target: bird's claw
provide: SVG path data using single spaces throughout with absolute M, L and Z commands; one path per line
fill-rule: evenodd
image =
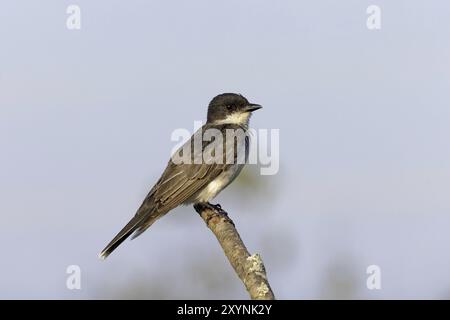
M 227 212 L 223 210 L 220 204 L 212 204 L 208 202 L 206 203 L 198 203 L 194 205 L 195 210 L 200 213 L 202 211 L 207 208 L 219 214 L 223 215 L 228 216 Z
M 228 213 L 224 210 L 222 208 L 220 204 L 215 204 L 215 205 L 208 202 L 206 203 L 200 203 L 194 204 L 194 209 L 202 216 L 202 212 L 206 209 L 208 209 L 223 217 L 224 219 L 228 221 L 234 226 L 234 222 L 229 218 Z M 205 222 L 206 222 L 208 226 L 210 221 L 213 217 L 213 215 L 209 215 L 206 219 Z
M 212 204 L 208 203 L 208 204 L 211 208 L 212 209 L 216 212 L 222 215 L 228 216 L 227 212 L 223 210 L 220 204 L 214 204 L 216 205 Z

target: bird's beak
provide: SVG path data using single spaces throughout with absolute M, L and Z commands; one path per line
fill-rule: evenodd
M 245 105 L 245 112 L 252 112 L 262 108 L 262 106 L 258 104 L 249 103 L 246 107 Z

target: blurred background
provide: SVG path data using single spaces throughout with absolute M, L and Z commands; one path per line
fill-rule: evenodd
M 193 120 L 205 120 L 208 101 L 221 92 L 237 92 L 265 107 L 252 117 L 252 128 L 280 129 L 280 169 L 277 175 L 261 176 L 257 165 L 248 166 L 239 179 L 216 199 L 229 212 L 250 251 L 262 254 L 274 293 L 281 299 L 323 299 L 450 298 L 450 147 L 450 42 L 449 2 L 441 1 L 226 1 L 10 1 L 2 0 L 0 14 L 0 298 L 87 299 L 139 298 L 246 299 L 248 295 L 226 259 L 215 238 L 191 207 L 180 207 L 153 225 L 145 234 L 131 242 L 127 241 L 104 262 L 96 256 L 131 217 L 166 165 L 175 142 L 169 139 L 174 128 L 193 129 Z M 73 3 L 81 8 L 81 30 L 68 30 L 66 8 Z M 368 30 L 366 7 L 374 4 L 381 7 L 381 30 Z M 366 268 L 375 263 L 381 270 L 381 290 L 368 290 Z M 81 290 L 67 290 L 67 266 L 78 265 L 81 269 Z

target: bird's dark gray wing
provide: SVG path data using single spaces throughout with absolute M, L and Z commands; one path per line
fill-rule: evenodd
M 174 208 L 186 202 L 209 183 L 226 170 L 237 161 L 238 156 L 236 152 L 238 148 L 229 146 L 233 141 L 226 141 L 224 133 L 226 129 L 235 129 L 241 127 L 230 125 L 212 126 L 207 124 L 197 131 L 192 138 L 176 152 L 178 153 L 187 146 L 191 148 L 191 164 L 175 164 L 170 160 L 163 174 L 157 183 L 149 193 L 135 216 L 143 215 L 147 217 L 133 236 L 135 238 L 148 228 L 155 220 Z M 219 144 L 222 144 L 223 153 L 222 157 L 222 161 L 212 161 L 210 153 L 203 153 L 206 147 L 213 149 Z M 224 139 L 220 141 L 213 139 L 210 141 L 203 141 L 202 137 L 205 130 L 214 129 L 221 133 Z M 197 150 L 194 148 L 193 139 L 196 137 L 202 141 L 202 147 Z M 203 163 L 198 164 L 192 163 L 196 157 L 203 159 Z M 232 163 L 227 163 L 227 153 L 231 153 Z
M 206 163 L 197 164 L 193 163 L 189 164 L 175 164 L 171 159 L 161 177 L 148 194 L 134 217 L 130 221 L 116 236 L 101 253 L 101 257 L 105 257 L 111 253 L 115 248 L 129 236 L 134 232 L 133 238 L 137 237 L 162 216 L 172 209 L 187 201 L 194 195 L 201 190 L 210 182 L 227 169 L 232 164 L 227 164 L 225 160 L 220 163 L 205 161 Z M 187 146 L 192 147 L 191 160 L 195 159 L 195 157 L 202 156 L 202 151 L 207 145 L 213 147 L 217 143 L 222 143 L 226 144 L 226 141 L 203 141 L 202 137 L 204 131 L 212 127 L 207 124 L 197 131 L 191 139 L 177 151 L 177 153 Z M 195 135 L 202 141 L 202 148 L 198 150 L 193 149 Z M 234 148 L 227 148 L 225 145 L 224 160 L 227 152 L 232 152 Z M 224 132 L 225 126 L 213 127 Z

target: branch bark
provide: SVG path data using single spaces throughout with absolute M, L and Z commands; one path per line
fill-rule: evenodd
M 206 204 L 197 204 L 193 206 L 205 222 L 209 229 L 214 233 L 230 263 L 241 280 L 244 284 L 252 300 L 274 300 L 275 298 L 268 281 L 264 265 L 262 260 L 259 254 L 250 255 L 234 225 L 233 221 L 229 218 L 227 213 L 218 206 Z

